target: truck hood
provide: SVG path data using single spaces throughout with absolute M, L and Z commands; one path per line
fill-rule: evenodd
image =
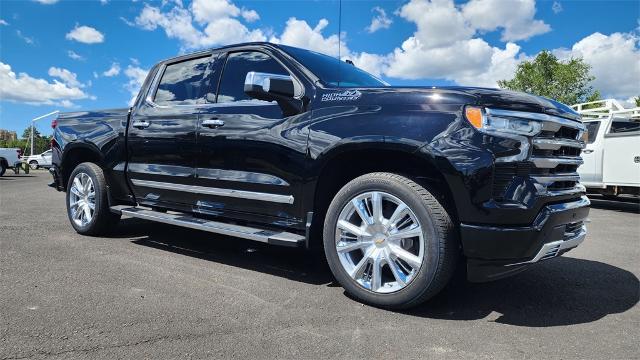
M 394 87 L 372 88 L 334 89 L 323 89 L 319 97 L 323 106 L 354 104 L 361 105 L 459 105 L 470 104 L 499 109 L 543 113 L 575 120 L 579 120 L 581 116 L 568 106 L 550 99 L 525 93 L 501 89 L 454 86 L 450 87 Z

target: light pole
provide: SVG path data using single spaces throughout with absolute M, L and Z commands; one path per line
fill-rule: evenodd
M 35 122 L 55 114 L 59 113 L 59 111 L 57 110 L 47 114 L 37 117 L 31 120 L 31 132 L 30 137 L 31 145 L 30 150 L 31 148 L 31 154 L 29 155 L 33 155 L 34 145 L 34 132 Z

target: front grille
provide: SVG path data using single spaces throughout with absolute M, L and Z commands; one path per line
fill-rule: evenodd
M 576 170 L 583 162 L 580 154 L 585 145 L 581 138 L 585 129 L 584 125 L 580 122 L 543 114 L 489 109 L 487 113 L 491 116 L 503 116 L 523 118 L 542 122 L 542 131 L 530 140 L 529 146 L 520 147 L 522 151 L 528 152 L 515 162 L 497 162 L 495 166 L 492 192 L 493 198 L 499 201 L 503 200 L 508 193 L 510 188 L 521 182 L 523 178 L 529 178 L 535 185 L 537 192 L 550 196 L 581 193 L 585 190 L 579 183 L 579 176 Z

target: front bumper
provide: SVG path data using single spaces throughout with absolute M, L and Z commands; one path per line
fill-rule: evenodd
M 461 237 L 464 253 L 467 258 L 467 276 L 470 281 L 477 282 L 489 281 L 512 275 L 524 270 L 532 264 L 555 257 L 579 245 L 584 239 L 586 235 L 586 228 L 584 223 L 588 215 L 590 202 L 585 195 L 576 200 L 568 202 L 548 205 L 543 208 L 530 226 L 512 227 L 501 227 L 470 224 L 461 224 Z

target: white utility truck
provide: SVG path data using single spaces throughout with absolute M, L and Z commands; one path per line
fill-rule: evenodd
M 624 108 L 618 101 L 611 99 L 603 100 L 573 105 L 572 108 L 581 114 L 587 129 L 586 146 L 582 153 L 583 163 L 578 169 L 581 183 L 586 187 L 589 193 L 598 193 L 607 196 L 616 196 L 624 194 L 640 195 L 640 107 L 630 108 Z
M 22 150 L 18 148 L 0 148 L 0 176 L 4 175 L 5 171 L 8 169 L 12 169 L 17 174 L 21 165 L 21 160 Z

